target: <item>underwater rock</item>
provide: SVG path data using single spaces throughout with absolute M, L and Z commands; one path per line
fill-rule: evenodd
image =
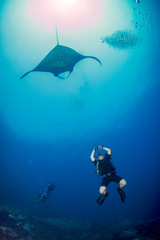
M 66 220 L 68 219 L 58 218 L 47 219 L 45 218 L 38 218 L 35 216 L 29 216 L 22 214 L 24 213 L 19 212 L 15 209 L 11 209 L 7 207 L 0 208 L 0 240 L 60 240 L 64 239 L 75 240 L 84 240 L 88 239 L 93 240 L 98 240 L 105 239 L 105 236 L 107 236 L 107 233 L 97 226 L 97 229 L 90 229 L 89 224 L 80 224 L 75 222 L 74 219 Z M 111 237 L 106 238 L 109 240 Z
M 139 236 L 142 237 L 144 238 L 142 239 L 146 239 L 159 240 L 160 238 L 160 217 L 154 219 L 152 219 L 149 221 L 148 222 L 139 224 L 135 226 L 135 228 L 137 231 Z
M 102 37 L 101 40 L 102 43 L 106 42 L 110 47 L 121 49 L 126 49 L 136 46 L 137 42 L 138 42 L 138 40 L 137 36 L 130 31 L 129 30 L 123 31 L 119 30 L 117 31 L 110 36 Z
M 22 215 L 18 215 L 17 213 L 6 208 L 1 208 L 0 211 L 0 239 L 9 240 L 16 240 L 22 238 L 20 239 L 28 240 L 28 236 L 29 234 L 23 227 L 23 221 Z
M 70 219 L 66 218 L 59 217 L 47 218 L 39 218 L 36 216 L 31 215 L 27 216 L 26 214 L 20 212 L 15 209 L 11 209 L 7 207 L 8 208 L 0 208 L 0 240 L 66 240 L 64 239 L 73 240 L 103 240 L 101 239 L 108 240 L 150 240 L 148 239 L 156 240 L 160 240 L 160 218 L 152 219 L 147 222 L 140 221 L 142 222 L 138 224 L 134 224 L 131 222 L 122 222 L 117 229 L 117 226 L 113 228 L 108 227 L 108 225 L 100 225 L 96 222 L 89 223 L 89 222 L 82 223 L 71 218 Z
M 155 240 L 159 240 L 160 238 L 160 217 L 156 218 L 146 222 L 142 222 L 139 224 L 133 224 L 125 228 L 125 229 L 121 226 L 122 229 L 119 230 L 113 235 L 112 240 L 148 240 L 150 239 Z
M 139 239 L 137 233 L 137 231 L 135 231 L 128 229 L 130 230 L 121 231 L 115 234 L 113 238 L 111 239 L 114 240 L 136 240 L 134 239 L 138 240 Z

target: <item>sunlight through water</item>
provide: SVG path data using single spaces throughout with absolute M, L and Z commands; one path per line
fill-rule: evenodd
M 103 0 L 67 0 L 50 0 L 44 1 L 35 0 L 29 2 L 29 9 L 31 16 L 37 23 L 42 25 L 48 28 L 52 28 L 55 23 L 63 29 L 77 29 L 85 27 L 94 24 L 100 17 L 103 10 Z
M 111 1 L 93 0 L 82 0 L 68 1 L 60 0 L 56 1 L 28 0 L 22 0 L 9 1 L 4 5 L 1 24 L 2 37 L 1 41 L 3 52 L 8 63 L 5 75 L 1 82 L 2 88 L 7 90 L 2 92 L 3 100 L 1 104 L 1 108 L 7 120 L 8 124 L 18 133 L 25 136 L 31 136 L 46 139 L 54 139 L 61 137 L 85 136 L 91 132 L 98 126 L 99 129 L 111 129 L 118 121 L 119 117 L 123 115 L 148 84 L 148 80 L 141 73 L 145 67 L 149 65 L 152 58 L 145 58 L 150 46 L 147 42 L 144 32 L 145 28 L 135 29 L 132 23 L 135 20 L 133 16 L 134 12 L 127 0 L 123 1 L 115 0 Z M 58 79 L 52 73 L 38 72 L 32 73 L 21 81 L 18 80 L 24 73 L 34 68 L 57 44 L 55 30 L 56 22 L 58 26 L 58 35 L 60 45 L 67 46 L 84 55 L 89 55 L 97 57 L 102 62 L 102 66 L 91 59 L 85 59 L 77 64 L 69 78 L 65 80 Z M 132 31 L 138 38 L 138 44 L 132 48 L 124 50 L 111 47 L 106 44 L 101 42 L 101 37 L 111 36 L 118 31 L 127 31 Z M 139 40 L 139 32 L 146 39 L 143 42 Z M 147 31 L 148 37 L 151 32 Z M 145 61 L 145 65 L 141 63 Z M 7 91 L 7 95 L 3 93 Z

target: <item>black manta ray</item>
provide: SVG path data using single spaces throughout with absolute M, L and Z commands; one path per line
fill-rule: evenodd
M 51 50 L 44 59 L 40 62 L 38 66 L 37 66 L 32 70 L 24 74 L 20 79 L 21 79 L 28 74 L 35 71 L 49 72 L 62 79 L 65 79 L 62 77 L 58 75 L 65 72 L 69 72 L 69 75 L 65 78 L 68 78 L 72 71 L 73 71 L 74 67 L 79 61 L 84 59 L 86 58 L 90 58 L 94 59 L 100 63 L 102 65 L 99 59 L 95 57 L 91 56 L 85 56 L 80 54 L 71 48 L 64 46 L 59 44 L 57 32 L 56 30 L 57 39 L 57 43 L 56 47 Z

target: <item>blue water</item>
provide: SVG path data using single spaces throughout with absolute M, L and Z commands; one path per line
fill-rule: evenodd
M 14 2 L 2 0 L 0 7 L 1 28 L 0 37 L 1 67 L 0 94 L 1 98 L 0 107 L 0 204 L 23 208 L 29 212 L 50 214 L 62 216 L 67 216 L 79 219 L 95 220 L 117 224 L 122 221 L 148 218 L 160 215 L 160 211 L 158 207 L 160 198 L 159 177 L 160 164 L 159 159 L 159 140 L 160 130 L 159 126 L 160 118 L 159 108 L 160 98 L 159 92 L 160 86 L 159 80 L 160 76 L 159 61 L 159 26 L 160 18 L 158 10 L 159 6 L 158 1 L 140 1 L 144 12 L 152 15 L 150 24 L 146 18 L 142 23 L 142 28 L 135 28 L 135 23 L 140 19 L 129 0 L 122 4 L 117 0 L 112 1 L 120 12 L 120 21 L 116 22 L 113 13 L 108 20 L 107 15 L 103 15 L 98 23 L 77 31 L 59 30 L 59 39 L 61 44 L 71 47 L 82 54 L 96 56 L 102 61 L 102 67 L 96 62 L 90 59 L 78 63 L 70 77 L 66 80 L 61 80 L 48 73 L 32 73 L 20 81 L 19 78 L 26 72 L 36 66 L 42 59 L 56 44 L 55 33 L 50 30 L 35 24 L 29 24 L 31 20 L 19 21 L 22 5 L 18 0 Z M 109 185 L 109 196 L 102 207 L 97 206 L 96 200 L 99 195 L 99 187 L 102 179 L 96 174 L 90 158 L 91 150 L 98 145 L 103 145 L 112 149 L 112 159 L 117 168 L 118 174 L 127 180 L 125 190 L 127 197 L 126 202 L 122 204 L 116 191 L 117 185 L 113 183 Z M 101 36 L 111 35 L 118 30 L 126 30 L 127 28 L 135 33 L 139 40 L 136 46 L 127 50 L 115 49 L 100 41 Z M 39 205 L 32 200 L 32 196 L 44 190 L 50 181 L 56 181 L 56 191 L 46 203 Z M 130 13 L 125 13 L 128 8 Z

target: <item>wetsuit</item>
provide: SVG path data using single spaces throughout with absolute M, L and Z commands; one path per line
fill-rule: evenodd
M 100 176 L 102 176 L 102 181 L 101 186 L 103 186 L 107 187 L 110 182 L 114 182 L 118 183 L 122 180 L 122 176 L 121 178 L 120 176 L 116 175 L 115 167 L 111 161 L 111 155 L 110 155 L 106 153 L 104 159 L 100 160 L 96 160 L 93 162 L 96 167 L 98 164 L 98 169 L 97 169 Z
M 55 184 L 54 183 L 50 183 L 47 187 L 45 191 L 44 192 L 37 195 L 33 197 L 35 201 L 40 202 L 45 202 L 48 198 L 49 196 L 50 198 L 51 192 L 54 192 L 55 190 Z

